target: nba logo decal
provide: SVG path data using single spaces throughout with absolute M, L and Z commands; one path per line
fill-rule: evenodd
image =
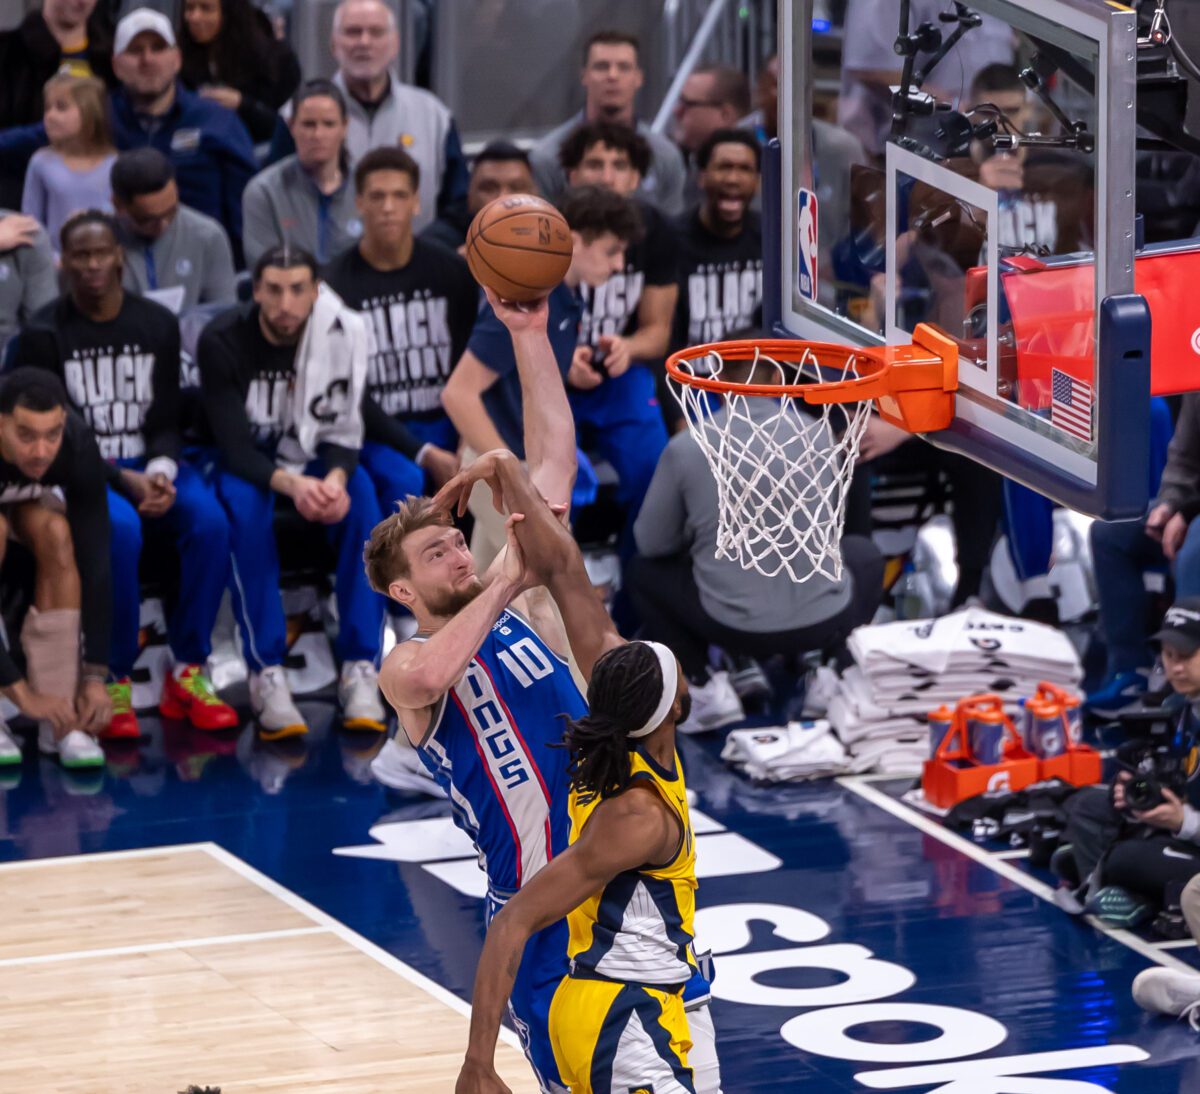
M 818 199 L 814 192 L 800 188 L 798 195 L 797 287 L 801 297 L 815 301 L 818 293 Z

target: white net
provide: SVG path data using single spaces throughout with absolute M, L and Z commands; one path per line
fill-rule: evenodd
M 847 491 L 872 406 L 869 400 L 813 406 L 791 395 L 750 395 L 737 389 L 717 395 L 673 378 L 670 385 L 682 409 L 689 431 L 704 453 L 717 485 L 719 517 L 716 557 L 735 561 L 768 577 L 784 572 L 797 584 L 819 576 L 838 581 L 842 574 L 841 542 Z M 756 350 L 753 361 L 727 361 L 715 352 L 678 364 L 679 369 L 694 376 L 744 384 L 795 384 L 803 378 L 826 380 L 812 352 L 805 347 L 802 358 L 784 364 Z M 857 378 L 854 351 L 847 349 L 845 371 L 837 380 Z

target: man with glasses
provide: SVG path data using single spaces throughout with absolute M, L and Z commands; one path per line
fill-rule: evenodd
M 235 276 L 232 252 L 227 235 L 219 222 L 181 203 L 173 166 L 159 150 L 148 147 L 122 153 L 116 160 L 110 176 L 113 204 L 119 228 L 119 240 L 125 253 L 124 284 L 127 290 L 159 301 L 178 314 L 202 304 L 232 304 L 236 301 Z
M 664 135 L 653 132 L 647 124 L 636 117 L 634 100 L 645 79 L 639 57 L 639 43 L 635 36 L 620 31 L 605 31 L 591 36 L 585 47 L 581 83 L 585 92 L 584 109 L 542 138 L 530 152 L 535 179 L 543 196 L 555 202 L 567 188 L 567 181 L 559 160 L 560 149 L 567 137 L 583 123 L 607 122 L 634 128 L 650 145 L 653 166 L 641 180 L 637 196 L 654 205 L 666 215 L 673 216 L 683 212 L 685 168 L 679 149 Z

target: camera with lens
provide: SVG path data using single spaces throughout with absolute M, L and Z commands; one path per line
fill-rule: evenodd
M 1195 763 L 1194 742 L 1180 732 L 1180 712 L 1159 708 L 1137 708 L 1121 712 L 1118 719 L 1126 738 L 1117 750 L 1118 763 L 1133 777 L 1124 783 L 1124 813 L 1142 813 L 1165 803 L 1164 789 L 1169 790 L 1178 797 L 1185 797 L 1187 782 Z

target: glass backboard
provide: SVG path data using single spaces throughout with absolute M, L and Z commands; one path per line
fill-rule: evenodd
M 767 322 L 775 333 L 859 345 L 904 343 L 917 323 L 931 323 L 960 345 L 959 388 L 954 426 L 926 439 L 966 454 L 1076 510 L 1111 519 L 1141 515 L 1148 494 L 1149 311 L 1134 291 L 1134 174 L 1137 16 L 1131 8 L 1102 0 L 847 0 L 843 28 L 814 29 L 814 0 L 780 0 L 780 148 L 768 158 L 765 301 Z

